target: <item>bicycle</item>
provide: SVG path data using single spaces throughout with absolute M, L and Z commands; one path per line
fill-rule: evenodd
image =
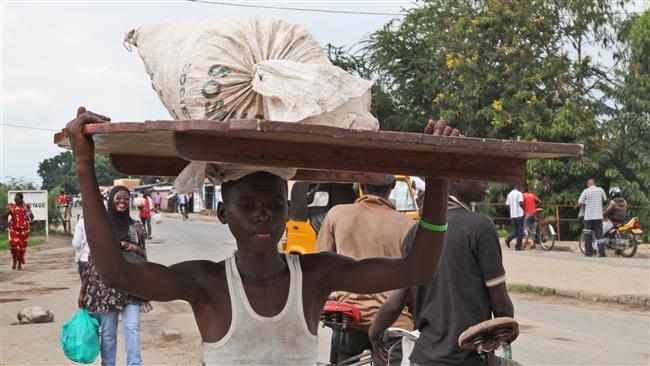
M 543 208 L 537 208 L 535 218 L 535 228 L 533 244 L 534 249 L 538 243 L 542 248 L 543 250 L 550 251 L 553 247 L 557 236 L 553 227 L 554 219 L 551 219 L 543 217 Z M 530 236 L 528 229 L 528 225 L 525 225 L 524 230 L 524 236 L 526 239 L 526 248 L 529 241 L 528 237 Z

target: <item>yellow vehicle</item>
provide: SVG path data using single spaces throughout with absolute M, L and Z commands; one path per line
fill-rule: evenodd
M 287 253 L 304 254 L 316 252 L 317 236 L 323 220 L 330 209 L 336 205 L 341 204 L 353 203 L 357 198 L 364 195 L 360 184 L 345 183 L 313 182 L 300 181 L 294 183 L 291 187 L 290 197 L 291 203 L 285 241 L 282 245 L 282 250 Z M 389 195 L 389 199 L 400 213 L 401 212 L 415 220 L 419 220 L 419 212 L 414 188 L 410 177 L 398 175 L 395 182 L 395 186 Z

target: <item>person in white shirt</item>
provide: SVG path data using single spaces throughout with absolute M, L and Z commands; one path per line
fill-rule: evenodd
M 585 256 L 589 257 L 592 256 L 592 242 L 595 236 L 597 244 L 598 257 L 606 257 L 603 240 L 603 228 L 602 223 L 603 217 L 603 202 L 607 200 L 607 195 L 602 188 L 597 187 L 594 179 L 589 179 L 587 183 L 587 188 L 581 192 L 578 202 L 578 206 L 584 210 L 584 223 L 586 236 L 585 241 Z
M 83 218 L 80 218 L 76 225 L 74 235 L 72 240 L 72 244 L 75 249 L 75 262 L 78 266 L 78 271 L 81 278 L 89 260 L 90 252 L 85 232 L 85 227 Z
M 516 241 L 515 250 L 522 250 L 522 242 L 524 231 L 524 223 L 525 217 L 523 205 L 523 196 L 518 186 L 514 186 L 513 188 L 507 196 L 506 200 L 506 204 L 509 208 L 510 215 L 514 229 L 514 230 L 506 239 L 506 246 L 509 247 L 512 240 L 516 237 Z

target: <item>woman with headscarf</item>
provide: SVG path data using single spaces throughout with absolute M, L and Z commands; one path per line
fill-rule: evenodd
M 4 231 L 7 224 L 7 217 L 12 216 L 9 225 L 9 244 L 13 262 L 12 269 L 22 270 L 22 266 L 25 262 L 24 258 L 30 233 L 30 224 L 33 217 L 30 206 L 24 202 L 23 193 L 16 193 L 14 199 L 14 203 L 8 204 L 2 218 L 2 224 L 0 230 Z
M 152 308 L 148 301 L 136 297 L 109 287 L 102 282 L 96 270 L 91 251 L 91 258 L 84 273 L 78 302 L 80 307 L 88 308 L 89 313 L 99 321 L 102 332 L 101 341 L 101 357 L 103 366 L 116 365 L 117 337 L 118 316 L 121 312 L 127 355 L 127 365 L 141 365 L 140 342 L 139 332 L 140 312 L 149 312 Z M 130 192 L 125 186 L 115 186 L 109 193 L 107 205 L 107 212 L 115 234 L 124 256 L 130 262 L 146 262 L 145 238 L 146 234 L 143 225 L 131 218 L 129 210 Z

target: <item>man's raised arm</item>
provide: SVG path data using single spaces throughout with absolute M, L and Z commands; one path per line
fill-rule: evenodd
M 86 235 L 95 265 L 102 280 L 107 286 L 151 300 L 166 301 L 177 299 L 183 299 L 193 303 L 201 293 L 200 288 L 194 279 L 186 270 L 186 266 L 177 266 L 170 268 L 154 263 L 129 263 L 124 258 L 110 222 L 99 191 L 95 172 L 94 157 L 94 143 L 92 138 L 84 135 L 83 131 L 84 125 L 96 123 L 108 123 L 110 118 L 86 111 L 84 107 L 80 107 L 77 112 L 77 118 L 67 124 L 66 131 L 71 143 L 76 163 L 78 176 L 83 200 L 83 213 L 85 224 Z

